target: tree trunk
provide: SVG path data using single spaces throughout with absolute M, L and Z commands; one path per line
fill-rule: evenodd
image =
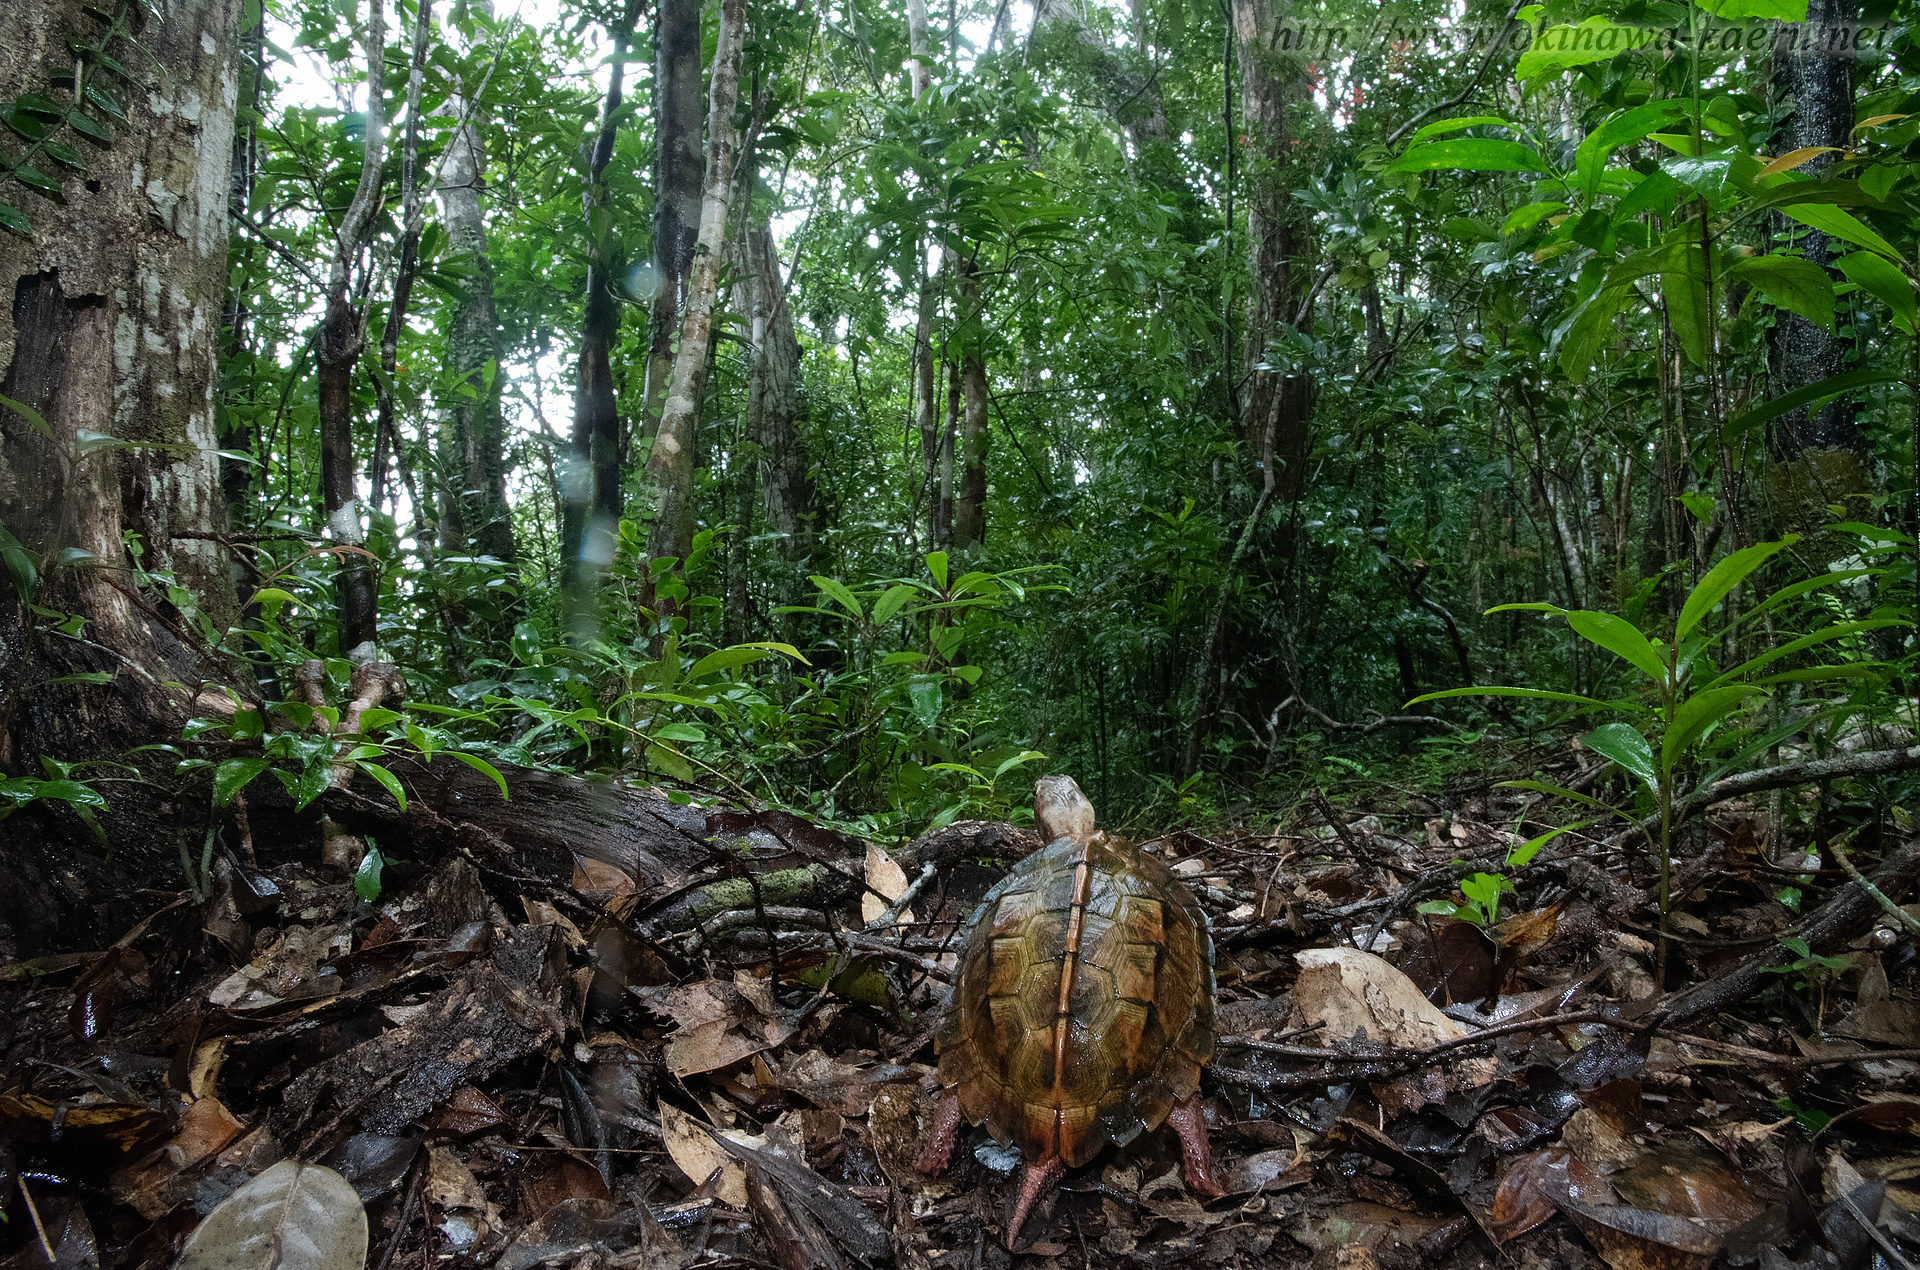
M 1194 706 L 1181 765 L 1183 776 L 1197 771 L 1212 723 L 1225 706 L 1220 665 L 1227 656 L 1231 632 L 1231 595 L 1261 517 L 1271 503 L 1291 508 L 1304 493 L 1306 460 L 1311 448 L 1310 385 L 1305 376 L 1262 369 L 1268 341 L 1285 327 L 1303 322 L 1291 271 L 1303 248 L 1286 179 L 1290 150 L 1286 119 L 1287 89 L 1298 73 L 1269 46 L 1276 19 L 1270 0 L 1234 0 L 1232 11 L 1237 59 L 1241 71 L 1243 126 L 1260 161 L 1251 164 L 1246 203 L 1249 269 L 1252 291 L 1242 357 L 1247 386 L 1241 401 L 1241 433 L 1262 474 L 1261 490 L 1221 578 L 1214 616 L 1205 633 L 1194 681 Z M 1291 567 L 1294 546 L 1289 515 L 1275 538 L 1273 558 L 1281 568 Z M 1223 364 L 1222 375 L 1232 379 L 1235 367 Z
M 564 545 L 563 583 L 568 603 L 578 615 L 590 606 L 591 579 L 612 561 L 622 503 L 620 472 L 620 432 L 610 353 L 618 332 L 620 314 L 611 291 L 610 260 L 612 228 L 604 212 L 606 197 L 604 174 L 612 155 L 618 124 L 627 47 L 638 12 L 637 0 L 630 0 L 613 33 L 612 67 L 600 123 L 588 161 L 588 178 L 583 200 L 590 240 L 582 345 L 578 366 L 571 451 L 562 521 Z
M 511 562 L 516 558 L 510 510 L 507 501 L 498 361 L 500 356 L 492 267 L 487 248 L 485 214 L 482 204 L 485 158 L 478 118 L 468 114 L 469 103 L 457 97 L 450 99 L 445 110 L 456 119 L 467 114 L 467 122 L 452 132 L 439 186 L 442 211 L 453 252 L 468 268 L 449 322 L 446 357 L 459 385 L 473 392 L 471 398 L 458 390 L 446 418 L 446 461 L 459 476 L 458 509 L 465 550 Z
M 370 0 L 365 42 L 368 71 L 362 171 L 353 197 L 336 233 L 319 344 L 317 396 L 321 454 L 321 486 L 330 538 L 341 547 L 335 570 L 339 654 L 363 665 L 376 660 L 377 578 L 364 549 L 365 533 L 355 486 L 352 374 L 365 348 L 365 312 L 354 306 L 350 289 L 356 263 L 370 238 L 382 203 L 382 167 L 385 151 L 384 86 L 385 25 L 382 0 Z
M 8 775 L 42 776 L 38 758 L 119 758 L 130 746 L 175 737 L 184 718 L 212 707 L 191 687 L 231 669 L 194 634 L 196 616 L 142 593 L 126 566 L 166 570 L 190 593 L 214 631 L 225 631 L 237 615 L 227 556 L 212 535 L 224 528 L 215 421 L 217 349 L 227 280 L 229 174 L 233 153 L 238 0 L 180 0 L 155 18 L 130 5 L 128 26 L 102 50 L 138 76 L 132 83 L 91 58 L 81 60 L 85 83 L 123 103 L 128 120 L 106 150 L 87 149 L 90 171 L 63 175 L 63 203 L 21 198 L 31 231 L 0 237 L 0 394 L 34 411 L 37 420 L 0 407 L 0 768 Z M 71 816 L 34 803 L 0 823 L 0 960 L 52 939 L 97 949 L 125 928 L 125 910 L 104 902 L 171 856 L 173 805 L 140 781 L 108 788 L 111 860 Z M 77 0 L 0 0 L 0 99 L 32 92 L 67 104 L 81 93 L 50 81 L 48 67 L 75 66 L 70 41 L 96 47 L 110 24 Z M 86 619 L 75 637 L 27 608 L 28 603 Z M 52 685 L 47 680 L 75 672 L 103 672 L 109 683 Z M 149 776 L 171 768 L 172 759 L 146 754 Z M 82 443 L 82 429 L 133 444 Z M 130 558 L 122 534 L 138 535 L 139 555 Z M 9 183 L 0 199 L 12 203 L 23 187 Z
M 749 383 L 749 438 L 759 449 L 767 526 L 777 536 L 778 552 L 791 565 L 802 565 L 813 553 L 818 509 L 811 454 L 800 432 L 799 361 L 801 350 L 785 295 L 785 282 L 768 220 L 764 219 L 746 235 L 744 282 L 753 288 L 753 368 Z
M 1252 454 L 1274 470 L 1276 499 L 1289 506 L 1304 493 L 1306 458 L 1310 451 L 1310 384 L 1304 375 L 1260 369 L 1269 340 L 1301 320 L 1299 291 L 1292 273 L 1305 248 L 1287 178 L 1291 154 L 1286 108 L 1297 71 L 1270 48 L 1268 38 L 1277 20 L 1271 0 L 1234 0 L 1233 8 L 1241 82 L 1242 126 L 1252 145 L 1246 203 L 1249 272 L 1253 291 L 1242 350 L 1246 389 L 1242 397 L 1241 430 Z
M 673 340 L 677 334 L 699 226 L 703 164 L 701 140 L 701 5 L 698 0 L 661 0 L 657 6 L 653 100 L 655 132 L 654 298 L 650 315 L 650 335 L 646 387 L 646 424 L 650 434 L 657 429 L 673 364 Z
M 958 370 L 958 384 L 962 410 L 958 450 L 959 472 L 953 510 L 953 547 L 960 552 L 978 551 L 984 544 L 989 434 L 983 322 L 979 289 L 973 268 L 963 265 L 962 300 L 966 314 L 961 333 Z
M 1773 92 L 1790 110 L 1780 124 L 1776 142 L 1780 153 L 1816 146 L 1849 147 L 1855 115 L 1851 57 L 1824 53 L 1824 29 L 1855 20 L 1855 0 L 1811 0 L 1806 23 L 1783 24 L 1782 37 L 1794 40 L 1793 52 L 1783 47 L 1774 56 Z M 1840 337 L 1796 314 L 1781 311 L 1768 337 L 1768 359 L 1773 395 L 1783 395 L 1844 372 L 1846 347 Z M 1812 411 L 1803 408 L 1781 415 L 1774 425 L 1773 450 L 1777 458 L 1790 461 L 1810 451 L 1859 450 L 1863 443 L 1854 402 L 1844 396 Z M 1837 253 L 1828 235 L 1777 217 L 1776 233 L 1794 235 L 1806 258 L 1826 266 Z M 1799 170 L 1818 175 L 1836 156 L 1824 153 Z
M 683 561 L 690 552 L 694 518 L 693 493 L 695 434 L 709 367 L 709 347 L 738 141 L 734 119 L 745 22 L 744 0 L 724 0 L 710 81 L 707 168 L 694 261 L 687 288 L 681 329 L 668 390 L 648 467 L 658 495 L 647 550 L 651 559 Z

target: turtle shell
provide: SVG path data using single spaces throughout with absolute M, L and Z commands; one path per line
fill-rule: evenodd
M 1015 1142 L 1029 1164 L 1059 1157 L 1068 1168 L 1082 1165 L 1109 1143 L 1123 1145 L 1163 1122 L 1174 1104 L 1191 1096 L 1214 1047 L 1215 984 L 1212 943 L 1204 911 L 1165 865 L 1131 847 L 1095 834 L 1089 839 L 1059 838 L 1024 860 L 990 891 L 972 917 L 946 1015 L 937 1034 L 942 1084 L 955 1089 L 970 1123 L 985 1123 L 997 1142 Z

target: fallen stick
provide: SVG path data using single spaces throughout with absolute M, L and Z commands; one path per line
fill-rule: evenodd
M 1677 993 L 1654 1023 L 1659 1028 L 1675 1028 L 1756 994 L 1770 977 L 1799 954 L 1775 945 L 1748 956 L 1733 971 Z M 1840 953 L 1857 937 L 1869 931 L 1882 915 L 1881 905 L 1867 887 L 1853 881 L 1809 916 L 1798 933 L 1814 956 Z M 1920 839 L 1915 839 L 1886 859 L 1871 878 L 1873 888 L 1896 899 L 1920 880 Z

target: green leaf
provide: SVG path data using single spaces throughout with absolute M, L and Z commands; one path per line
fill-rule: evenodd
M 1503 223 L 1501 232 L 1504 236 L 1530 229 L 1543 219 L 1556 213 L 1567 210 L 1568 204 L 1561 202 L 1543 202 L 1532 202 L 1515 210 Z
M 89 103 L 106 114 L 116 122 L 125 125 L 127 121 L 124 109 L 115 98 L 97 85 L 89 83 L 85 89 L 84 96 Z
M 86 171 L 86 161 L 82 155 L 66 144 L 53 141 L 42 142 L 42 150 L 60 163 L 70 168 L 81 171 Z
M 10 204 L 0 202 L 0 225 L 21 235 L 29 235 L 31 228 L 30 222 L 20 209 Z
M 1724 20 L 1759 19 L 1799 23 L 1806 22 L 1809 9 L 1808 0 L 1695 0 L 1701 9 Z
M 1419 172 L 1443 169 L 1479 171 L 1515 171 L 1548 172 L 1548 166 L 1535 149 L 1517 142 L 1484 138 L 1460 138 L 1427 143 L 1410 149 L 1384 170 L 1391 172 Z
M 359 723 L 361 733 L 371 734 L 403 717 L 398 711 L 380 707 L 370 707 L 362 712 Z
M 384 858 L 378 848 L 370 844 L 353 877 L 355 895 L 364 903 L 372 904 L 379 899 L 382 891 L 382 878 Z
M 707 735 L 704 729 L 695 724 L 684 722 L 671 722 L 652 729 L 648 734 L 648 740 L 663 741 L 696 742 L 704 741 Z
M 1416 906 L 1416 911 L 1422 914 L 1468 920 L 1477 920 L 1477 912 L 1465 908 L 1455 902 L 1443 900 L 1424 901 Z
M 1486 115 L 1445 119 L 1422 126 L 1408 140 L 1409 147 L 1416 145 L 1430 137 L 1478 126 L 1493 126 L 1513 128 L 1513 124 L 1501 117 Z
M 991 779 L 995 781 L 1012 769 L 1030 762 L 1044 760 L 1046 756 L 1043 752 L 1032 750 L 1026 750 L 1005 760 L 997 766 Z
M 1576 27 L 1563 25 L 1546 28 L 1537 32 L 1529 49 L 1519 58 L 1515 71 L 1516 78 L 1522 82 L 1544 75 L 1555 74 L 1570 68 L 1606 60 L 1647 46 L 1659 37 L 1659 32 L 1622 26 L 1596 15 L 1587 18 Z
M 836 579 L 819 575 L 811 575 L 810 580 L 822 593 L 835 601 L 851 612 L 855 618 L 865 618 L 865 611 L 850 589 Z
M 694 777 L 693 768 L 679 752 L 666 744 L 649 743 L 645 751 L 645 759 L 649 766 L 681 781 L 691 781 Z
M 1631 287 L 1606 286 L 1576 308 L 1554 333 L 1558 364 L 1571 383 L 1582 384 L 1595 364 L 1602 345 L 1613 330 L 1613 324 L 1628 296 L 1633 294 Z
M 1598 611 L 1580 610 L 1566 614 L 1570 627 L 1584 639 L 1621 657 L 1659 684 L 1665 684 L 1669 671 L 1660 656 L 1639 629 L 1622 617 Z
M 1873 385 L 1902 382 L 1902 375 L 1893 371 L 1857 370 L 1832 377 L 1794 391 L 1749 410 L 1729 421 L 1725 428 L 1730 437 L 1737 437 L 1752 427 L 1823 399 Z
M 91 787 L 79 781 L 67 780 L 33 781 L 29 780 L 28 784 L 32 791 L 33 801 L 65 801 L 77 809 L 86 808 L 106 809 L 107 804 L 103 796 Z
M 1835 206 L 1806 203 L 1783 205 L 1780 210 L 1785 214 L 1828 235 L 1877 252 L 1896 262 L 1901 259 L 1899 252 L 1883 238 L 1851 214 Z
M 1589 749 L 1615 763 L 1653 790 L 1659 787 L 1658 773 L 1650 744 L 1638 730 L 1625 723 L 1614 722 L 1601 725 L 1583 737 L 1582 742 Z
M 1566 799 L 1608 815 L 1626 819 L 1631 823 L 1638 823 L 1631 814 L 1580 792 L 1546 782 L 1533 780 L 1517 780 L 1500 783 L 1498 787 L 1528 790 Z
M 1771 254 L 1742 260 L 1726 271 L 1728 276 L 1745 282 L 1776 306 L 1797 314 L 1829 331 L 1834 329 L 1832 277 L 1821 266 L 1799 256 Z M 1892 269 L 1880 258 L 1867 253 L 1856 254 Z
M 936 585 L 944 590 L 948 583 L 948 553 L 940 550 L 926 555 L 925 559 L 929 572 L 933 577 Z
M 111 145 L 113 140 L 112 132 L 90 117 L 78 111 L 73 111 L 67 115 L 66 122 L 76 131 L 90 140 L 102 146 Z
M 112 683 L 115 678 L 114 672 L 99 671 L 95 672 L 79 672 L 49 679 L 45 682 L 45 686 L 67 685 L 103 685 Z
M 1514 847 L 1509 851 L 1506 861 L 1506 867 L 1513 869 L 1525 868 L 1531 862 L 1546 843 L 1559 835 L 1586 827 L 1593 821 L 1581 821 L 1573 824 L 1553 829 Z
M 263 758 L 233 758 L 222 762 L 215 770 L 213 781 L 213 796 L 215 805 L 221 807 L 229 805 L 237 794 L 256 777 L 270 766 L 270 760 Z
M 1715 565 L 1694 588 L 1685 601 L 1675 627 L 1674 642 L 1680 644 L 1728 592 L 1772 556 L 1799 541 L 1799 535 L 1790 534 L 1778 541 L 1758 544 L 1730 554 Z
M 1836 263 L 1843 274 L 1862 289 L 1889 306 L 1896 328 L 1911 336 L 1917 332 L 1916 298 L 1914 286 L 1901 269 L 1878 254 L 1867 252 L 1855 252 L 1840 258 Z
M 65 107 L 37 93 L 27 92 L 20 95 L 15 101 L 15 108 L 28 111 L 50 119 L 60 119 L 66 112 Z
M 58 200 L 60 194 L 60 186 L 57 181 L 35 168 L 22 164 L 12 170 L 12 175 L 18 180 L 38 192 Z
M 407 799 L 404 789 L 399 780 L 393 773 L 380 765 L 364 761 L 357 762 L 358 769 L 379 784 L 394 799 L 399 811 L 404 814 L 407 808 Z
M 290 792 L 294 799 L 296 812 L 302 810 L 318 798 L 329 788 L 331 776 L 331 760 L 323 753 L 316 753 L 297 778 Z
M 1878 629 L 1908 626 L 1908 621 L 1893 619 L 1874 619 L 1872 620 L 1838 623 L 1799 638 L 1751 659 L 1717 677 L 1706 687 L 1713 687 L 1746 679 L 1754 672 L 1779 659 L 1825 643 Z
M 441 751 L 445 756 L 460 762 L 490 778 L 497 786 L 503 801 L 510 801 L 510 796 L 507 784 L 501 772 L 489 762 L 474 755 L 456 750 Z
M 1677 99 L 1662 99 L 1618 112 L 1596 127 L 1582 142 L 1577 152 L 1576 166 L 1585 196 L 1590 200 L 1596 197 L 1607 158 L 1619 146 L 1638 141 L 1685 111 L 1685 103 Z
M 1502 696 L 1555 701 L 1599 708 L 1615 708 L 1614 704 L 1588 697 L 1552 691 L 1503 686 L 1480 686 L 1444 690 L 1419 696 L 1405 703 L 1409 706 L 1439 699 L 1474 696 Z
M 1660 279 L 1669 324 L 1687 357 L 1698 367 L 1708 365 L 1717 327 L 1716 317 L 1709 304 L 1703 258 L 1697 238 L 1690 242 L 1685 235 L 1698 233 L 1698 225 L 1689 223 L 1681 228 L 1682 239 L 1668 245 L 1663 257 Z
M 55 438 L 50 426 L 39 412 L 26 404 L 0 394 L 0 409 L 9 410 L 21 418 L 31 427 L 49 441 Z
M 695 663 L 688 672 L 687 679 L 698 679 L 710 674 L 759 661 L 772 655 L 768 649 L 734 646 L 708 654 Z
M 1661 761 L 1663 770 L 1671 772 L 1675 769 L 1687 751 L 1708 727 L 1739 706 L 1743 700 L 1763 690 L 1755 686 L 1742 684 L 1706 689 L 1693 695 L 1677 709 L 1662 739 Z
M 918 597 L 920 593 L 918 588 L 905 584 L 896 584 L 883 594 L 874 605 L 871 616 L 872 623 L 877 627 L 885 625 L 896 617 L 908 602 Z

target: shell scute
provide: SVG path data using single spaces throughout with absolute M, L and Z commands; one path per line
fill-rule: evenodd
M 1164 863 L 1097 835 L 1089 844 L 1062 837 L 1030 856 L 989 892 L 974 915 L 963 946 L 949 1010 L 937 1034 L 942 1083 L 957 1088 L 965 1115 L 1035 1162 L 1058 1156 L 1069 1166 L 1082 1165 L 1109 1142 L 1123 1144 L 1163 1122 L 1175 1103 L 1192 1095 L 1214 1044 L 1214 986 L 1212 945 L 1203 910 Z M 1076 894 L 1076 869 L 1083 856 L 1089 861 L 1067 1002 L 1066 1041 L 1056 1056 L 1054 1039 L 1060 1008 L 1059 992 Z

